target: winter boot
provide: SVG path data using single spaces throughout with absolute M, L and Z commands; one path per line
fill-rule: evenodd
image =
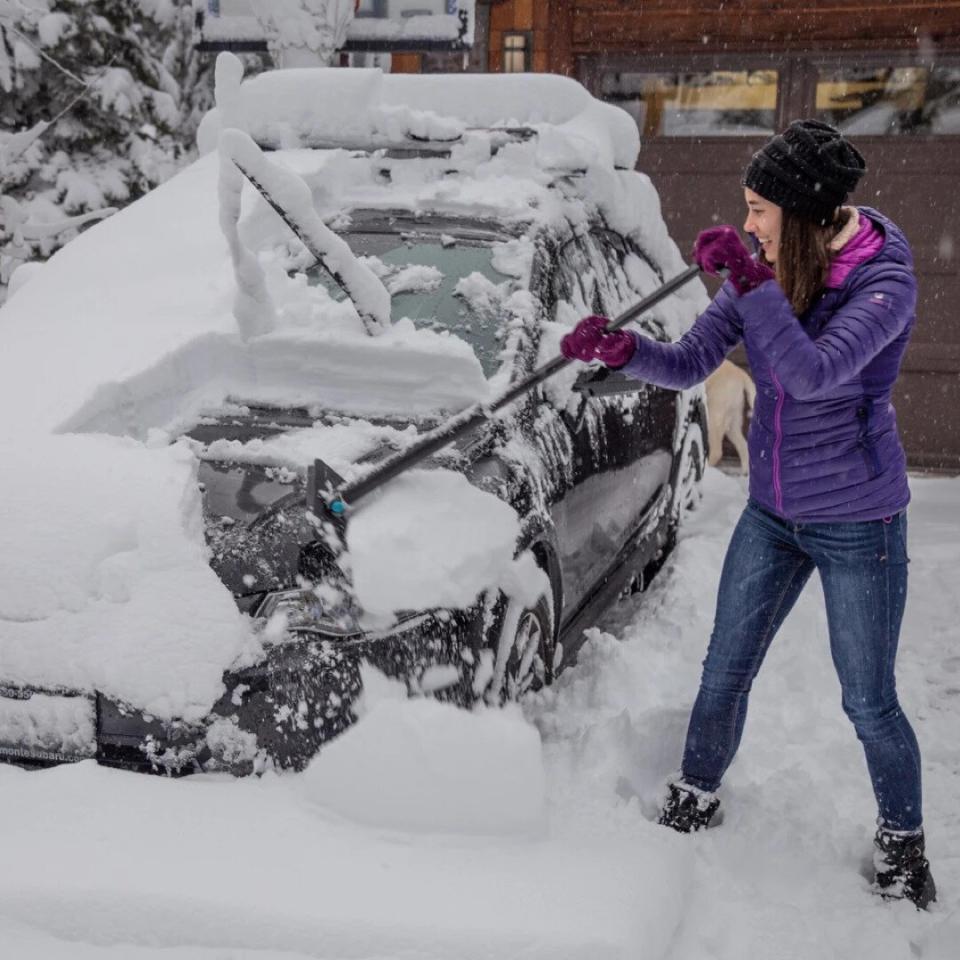
M 927 860 L 924 855 L 925 845 L 923 831 L 911 832 L 894 831 L 879 827 L 874 840 L 874 864 L 877 873 L 873 890 L 885 899 L 906 899 L 912 901 L 918 909 L 926 909 L 927 905 L 936 900 L 936 888 Z
M 719 807 L 720 801 L 714 794 L 697 788 L 679 781 L 669 783 L 669 793 L 664 803 L 658 820 L 659 824 L 667 826 L 679 832 L 688 833 L 708 827 Z

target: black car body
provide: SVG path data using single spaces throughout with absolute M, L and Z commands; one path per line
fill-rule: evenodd
M 382 417 L 353 402 L 346 383 L 337 400 L 278 407 L 240 395 L 203 413 L 182 433 L 195 450 L 210 564 L 259 639 L 256 654 L 225 667 L 222 694 L 201 723 L 162 719 L 95 690 L 30 687 L 0 680 L 0 758 L 34 766 L 88 758 L 120 768 L 174 774 L 217 769 L 245 775 L 268 767 L 301 770 L 325 742 L 355 721 L 366 668 L 403 680 L 411 694 L 428 694 L 464 705 L 500 702 L 547 683 L 575 660 L 585 631 L 620 594 L 649 580 L 673 545 L 684 509 L 695 498 L 705 462 L 705 412 L 701 390 L 675 392 L 584 367 L 548 380 L 433 457 L 429 465 L 459 471 L 474 485 L 510 504 L 521 522 L 516 556 L 532 558 L 545 575 L 542 597 L 523 603 L 499 590 L 487 590 L 465 609 L 397 610 L 393 622 L 372 624 L 359 605 L 343 568 L 350 569 L 315 501 L 306 468 L 282 459 L 234 457 L 235 447 L 329 425 L 392 428 L 393 440 L 368 444 L 349 467 L 357 477 L 458 411 L 416 396 L 429 382 L 413 387 L 407 414 L 402 394 Z M 488 382 L 503 391 L 557 353 L 560 333 L 584 313 L 618 315 L 677 272 L 680 259 L 656 210 L 650 231 L 615 229 L 601 204 L 585 199 L 581 169 L 537 173 L 531 209 L 512 219 L 485 218 L 454 211 L 353 206 L 333 221 L 356 255 L 377 256 L 386 264 L 441 265 L 446 279 L 421 298 L 402 289 L 393 296 L 393 314 L 454 334 L 470 344 Z M 531 259 L 520 275 L 499 273 L 492 251 L 522 242 Z M 332 299 L 345 296 L 299 249 L 286 267 L 326 286 Z M 469 274 L 512 295 L 471 301 L 458 286 Z M 533 131 L 492 131 L 489 149 L 532 142 Z M 667 326 L 656 312 L 637 321 L 648 337 L 669 340 Z M 436 157 L 425 161 L 431 181 L 457 173 Z M 373 178 L 387 184 L 404 160 L 393 157 Z M 547 196 L 549 216 L 534 209 Z M 683 307 L 691 321 L 696 297 Z M 644 249 L 645 235 L 659 255 Z M 421 141 L 408 155 L 420 157 Z

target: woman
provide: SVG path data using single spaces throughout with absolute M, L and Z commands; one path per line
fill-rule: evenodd
M 659 343 L 632 331 L 607 332 L 605 318 L 587 317 L 562 342 L 566 357 L 599 361 L 637 378 L 671 389 L 684 389 L 704 380 L 742 339 L 758 389 L 750 433 L 750 499 L 731 539 L 721 576 L 715 622 L 687 735 L 679 779 L 670 784 L 659 822 L 685 833 L 708 826 L 720 805 L 715 793 L 740 744 L 748 695 L 769 645 L 815 568 L 823 585 L 833 661 L 842 686 L 844 709 L 862 743 L 879 810 L 875 842 L 876 892 L 924 906 L 936 898 L 922 832 L 920 756 L 914 733 L 896 698 L 894 664 L 907 587 L 906 508 L 909 498 L 904 455 L 890 398 L 914 320 L 916 285 L 909 246 L 899 228 L 874 209 L 843 206 L 866 169 L 862 156 L 835 128 L 815 120 L 797 121 L 753 156 L 742 181 L 748 213 L 744 227 L 758 249 L 753 258 L 730 225 L 706 230 L 697 238 L 693 257 L 706 273 L 729 277 L 713 301 L 678 343 Z

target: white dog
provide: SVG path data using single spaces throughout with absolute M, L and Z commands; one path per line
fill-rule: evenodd
M 725 360 L 721 365 L 706 381 L 707 410 L 708 422 L 709 463 L 714 466 L 721 460 L 724 435 L 729 438 L 738 453 L 742 474 L 748 473 L 748 447 L 742 428 L 746 403 L 752 416 L 756 393 L 755 385 L 749 375 L 731 362 Z

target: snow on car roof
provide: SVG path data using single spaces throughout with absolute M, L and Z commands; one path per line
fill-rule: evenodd
M 550 74 L 384 74 L 378 69 L 309 68 L 269 71 L 240 83 L 242 65 L 228 54 L 221 54 L 217 67 L 217 107 L 206 116 L 198 137 L 202 149 L 212 148 L 221 127 L 235 127 L 247 131 L 258 143 L 285 147 L 329 144 L 375 146 L 406 141 L 457 142 L 472 128 L 529 128 L 562 150 L 556 160 L 577 167 L 599 164 L 632 170 L 640 147 L 639 131 L 633 119 L 623 110 L 594 98 L 581 84 L 569 78 Z

